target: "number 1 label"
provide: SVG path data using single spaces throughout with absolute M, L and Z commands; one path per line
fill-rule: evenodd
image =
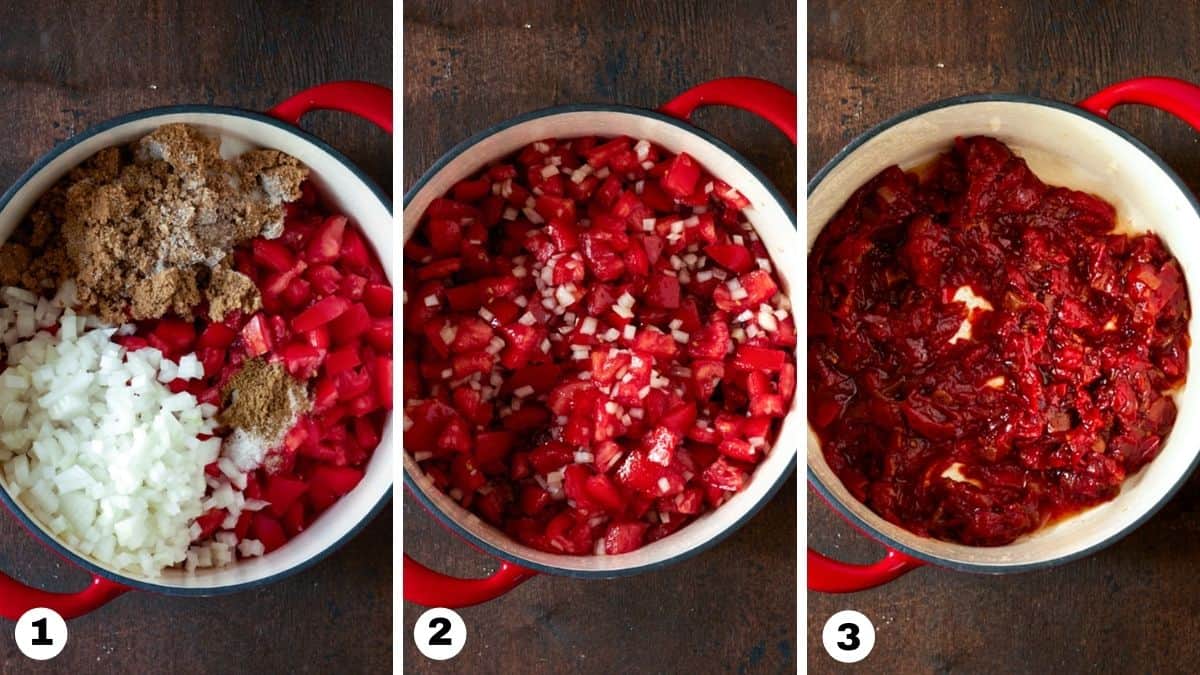
M 65 648 L 68 638 L 67 626 L 62 616 L 53 610 L 46 608 L 36 608 L 28 611 L 19 618 L 14 631 L 14 637 L 19 649 L 26 657 L 36 660 L 47 660 L 55 658 Z

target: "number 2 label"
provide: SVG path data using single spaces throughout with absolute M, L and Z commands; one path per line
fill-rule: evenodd
M 427 611 L 418 618 L 413 630 L 413 637 L 419 651 L 428 658 L 436 660 L 448 660 L 460 653 L 466 643 L 466 626 L 461 616 L 452 610 L 445 608 L 435 608 Z
M 450 620 L 444 617 L 435 617 L 428 623 L 432 627 L 437 629 L 429 639 L 429 645 L 445 646 L 449 646 L 453 644 L 452 639 L 448 636 L 452 627 Z

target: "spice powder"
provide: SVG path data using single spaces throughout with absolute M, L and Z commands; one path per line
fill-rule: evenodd
M 223 408 L 219 414 L 219 421 L 226 426 L 241 429 L 253 437 L 261 439 L 268 448 L 276 446 L 299 415 L 306 411 L 309 404 L 304 384 L 291 377 L 280 363 L 268 363 L 260 357 L 245 361 L 242 367 L 222 389 Z

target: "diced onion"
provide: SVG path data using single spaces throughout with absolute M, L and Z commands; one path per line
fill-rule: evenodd
M 173 393 L 158 377 L 171 369 L 190 378 L 202 375 L 202 367 L 192 354 L 175 364 L 151 348 L 131 352 L 111 341 L 118 328 L 102 325 L 92 317 L 78 317 L 56 300 L 46 305 L 22 289 L 4 289 L 5 309 L 19 319 L 40 312 L 43 322 L 60 316 L 57 334 L 37 329 L 22 341 L 9 343 L 8 366 L 0 380 L 0 409 L 6 431 L 0 435 L 0 477 L 11 495 L 18 499 L 48 531 L 102 565 L 143 577 L 158 577 L 164 568 L 182 563 L 191 568 L 215 564 L 212 551 L 189 553 L 195 519 L 203 514 L 207 483 L 203 467 L 219 459 L 220 439 L 198 440 L 216 429 L 213 406 L 201 406 L 189 392 Z
M 534 208 L 527 206 L 521 210 L 528 220 L 535 225 L 545 223 L 544 219 L 542 217 Z

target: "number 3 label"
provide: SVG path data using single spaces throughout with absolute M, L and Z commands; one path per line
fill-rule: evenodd
M 420 652 L 428 658 L 436 660 L 448 660 L 459 654 L 465 645 L 466 637 L 465 623 L 459 614 L 447 608 L 435 608 L 427 611 L 419 617 L 414 627 L 413 638 Z
M 875 641 L 875 630 L 871 621 L 862 613 L 852 610 L 844 610 L 836 613 L 828 619 L 823 629 L 822 636 L 823 645 L 831 657 L 842 663 L 854 663 L 865 659 L 873 649 Z
M 14 635 L 17 646 L 24 655 L 33 660 L 49 660 L 59 655 L 66 646 L 68 635 L 67 627 L 63 617 L 53 610 L 46 608 L 34 608 L 22 615 L 15 626 Z

